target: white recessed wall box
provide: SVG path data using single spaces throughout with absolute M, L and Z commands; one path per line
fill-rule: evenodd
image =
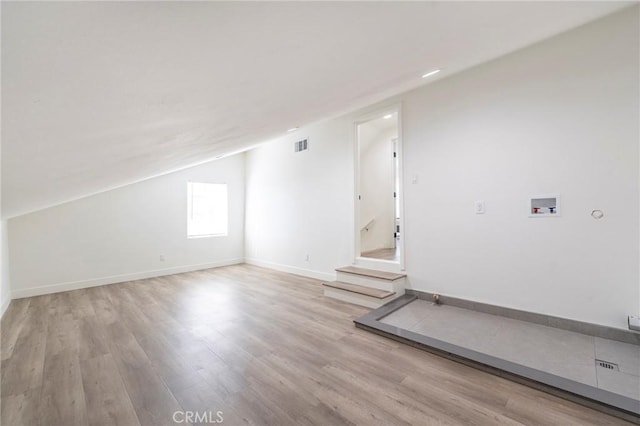
M 529 217 L 557 217 L 561 216 L 560 195 L 537 195 L 529 198 L 527 205 L 528 213 Z

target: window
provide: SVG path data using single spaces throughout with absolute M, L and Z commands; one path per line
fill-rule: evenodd
M 188 182 L 187 192 L 188 204 L 187 237 L 193 237 L 216 236 L 227 235 L 228 229 L 228 215 L 227 184 L 219 184 L 196 182 Z

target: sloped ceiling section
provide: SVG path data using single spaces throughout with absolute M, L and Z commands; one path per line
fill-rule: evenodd
M 618 10 L 628 3 L 598 2 L 515 2 L 413 3 L 389 2 L 327 3 L 115 2 L 21 3 L 2 2 L 2 176 L 3 218 L 11 217 L 185 167 L 249 147 L 255 143 L 281 134 L 288 128 L 356 108 L 425 83 L 419 75 L 434 68 L 444 68 L 438 79 Z

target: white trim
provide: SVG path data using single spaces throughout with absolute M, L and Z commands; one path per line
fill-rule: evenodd
M 299 275 L 324 281 L 336 281 L 336 273 L 329 273 L 311 270 L 302 268 L 275 263 L 258 259 L 246 258 L 245 263 L 252 265 L 263 267 L 293 274 Z
M 357 257 L 359 257 L 361 253 L 360 242 L 361 244 L 360 211 L 360 159 L 359 136 L 359 126 L 362 121 L 356 119 L 353 123 L 352 144 L 354 156 L 354 172 L 353 179 L 354 183 L 353 206 L 353 264 L 356 264 Z
M 9 306 L 12 299 L 10 298 L 5 298 L 0 305 L 0 319 L 1 319 Z
M 400 269 L 405 272 L 406 268 L 406 257 L 405 253 L 406 247 L 405 243 L 407 234 L 405 224 L 405 195 L 404 172 L 404 146 L 402 119 L 403 114 L 401 102 L 396 105 L 398 117 L 397 123 L 398 129 L 396 146 L 396 150 L 398 158 L 398 168 L 397 172 L 399 176 L 399 192 L 397 195 L 399 198 L 400 215 L 399 213 L 400 239 L 399 254 L 400 260 Z
M 163 269 L 111 276 L 88 280 L 84 280 L 34 287 L 26 289 L 15 290 L 11 293 L 12 299 L 22 298 L 74 290 L 104 285 L 143 279 L 207 269 L 224 266 L 239 264 L 244 262 L 244 258 L 235 258 L 208 263 L 189 265 Z

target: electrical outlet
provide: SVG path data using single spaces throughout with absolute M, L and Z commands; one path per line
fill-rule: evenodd
M 477 201 L 475 201 L 475 203 L 474 210 L 476 214 L 484 214 L 485 212 L 485 202 L 481 200 Z
M 309 262 L 310 260 L 310 255 L 308 254 L 306 254 L 305 261 Z
M 640 316 L 635 316 L 632 315 L 628 316 L 628 325 L 630 330 L 639 331 L 640 331 Z
M 159 258 L 160 261 L 163 262 L 165 261 L 165 255 L 160 255 Z

